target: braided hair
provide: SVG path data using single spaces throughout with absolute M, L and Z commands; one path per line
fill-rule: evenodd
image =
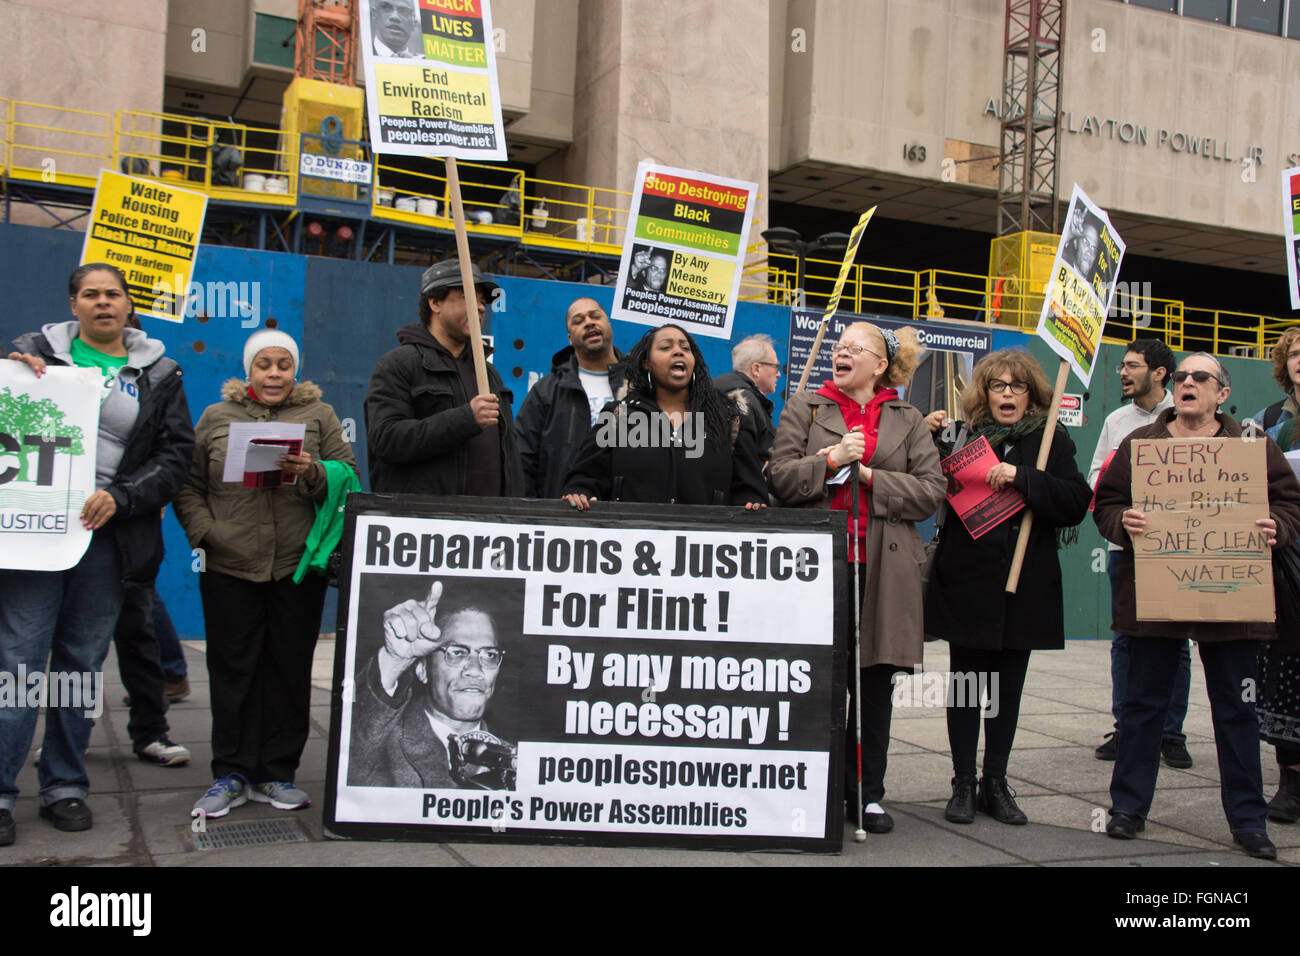
M 734 403 L 715 388 L 701 352 L 691 335 L 679 326 L 666 324 L 646 332 L 628 354 L 626 362 L 629 395 L 638 395 L 656 403 L 656 387 L 650 378 L 648 358 L 656 335 L 666 329 L 676 329 L 686 338 L 694 359 L 694 372 L 688 386 L 687 407 L 690 413 L 702 413 L 706 432 L 722 438 L 731 434 L 731 421 L 738 413 Z

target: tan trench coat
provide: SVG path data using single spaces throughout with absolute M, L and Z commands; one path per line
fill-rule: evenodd
M 866 561 L 861 567 L 866 579 L 859 632 L 862 668 L 885 663 L 908 669 L 921 666 L 923 647 L 923 596 L 920 573 L 924 560 L 924 547 L 914 523 L 932 516 L 944 499 L 946 484 L 933 440 L 920 412 L 907 402 L 896 400 L 883 404 L 875 452 L 866 464 L 874 470 L 866 532 Z M 842 414 L 833 399 L 805 391 L 789 399 L 781 416 L 769 468 L 774 497 L 782 506 L 830 508 L 832 497 L 824 458 L 815 454 L 821 448 L 838 443 L 847 430 Z

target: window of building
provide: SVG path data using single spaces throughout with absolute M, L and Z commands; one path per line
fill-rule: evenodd
M 1289 11 L 1287 31 L 1287 36 L 1291 38 L 1300 39 L 1300 0 L 1292 0 Z
M 1237 0 L 1236 9 L 1236 26 L 1242 28 L 1278 36 L 1282 31 L 1283 0 Z
M 1172 13 L 1177 13 L 1177 0 L 1128 0 L 1132 5 Z
M 1229 24 L 1230 0 L 1182 0 L 1182 12 L 1184 16 L 1225 24 Z

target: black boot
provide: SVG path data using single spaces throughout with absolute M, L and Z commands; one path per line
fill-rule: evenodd
M 1300 817 L 1300 771 L 1280 766 L 1279 771 L 1280 776 L 1278 792 L 1269 804 L 1267 818 L 1271 821 L 1283 823 L 1295 823 Z
M 1014 794 L 1009 788 L 1005 777 L 985 777 L 980 779 L 977 800 L 979 810 L 991 816 L 999 822 L 1011 825 L 1026 825 L 1028 821 L 1013 799 Z
M 958 774 L 952 778 L 953 794 L 945 809 L 944 816 L 947 821 L 962 824 L 968 824 L 973 823 L 976 810 L 976 779 L 974 774 Z

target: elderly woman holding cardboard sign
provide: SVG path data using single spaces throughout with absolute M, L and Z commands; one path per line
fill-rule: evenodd
M 1132 503 L 1132 443 L 1139 439 L 1200 438 L 1241 438 L 1241 426 L 1216 410 L 1230 395 L 1229 375 L 1215 356 L 1197 352 L 1184 359 L 1173 376 L 1174 407 L 1124 439 L 1098 483 L 1094 516 L 1101 534 L 1122 547 L 1113 629 L 1129 638 L 1131 653 L 1130 677 L 1117 735 L 1117 756 L 1110 788 L 1112 806 L 1106 834 L 1116 839 L 1131 839 L 1143 830 L 1153 797 L 1159 764 L 1162 727 L 1183 638 L 1198 641 L 1211 707 L 1221 779 L 1222 802 L 1235 842 L 1254 858 L 1275 859 L 1277 850 L 1268 838 L 1258 740 L 1259 727 L 1253 694 L 1244 692 L 1256 681 L 1256 642 L 1275 638 L 1273 620 L 1254 622 L 1166 621 L 1138 620 L 1133 541 L 1140 540 L 1148 525 L 1146 514 Z M 1268 516 L 1254 521 L 1268 546 L 1284 544 L 1300 535 L 1300 485 L 1277 444 L 1262 435 L 1258 440 L 1266 443 Z

